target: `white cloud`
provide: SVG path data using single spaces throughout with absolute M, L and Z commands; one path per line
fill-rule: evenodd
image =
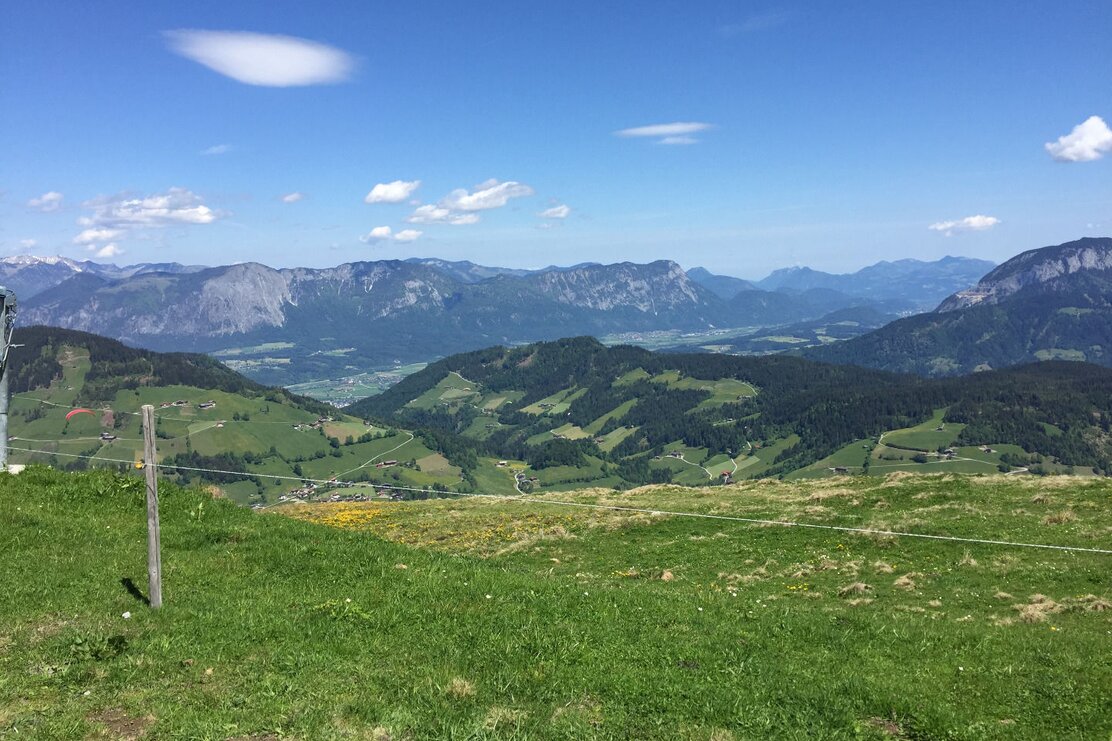
M 359 238 L 363 243 L 373 244 L 391 240 L 399 242 L 412 242 L 419 238 L 424 232 L 412 229 L 406 229 L 393 233 L 391 227 L 387 226 L 378 226 Z
M 392 235 L 392 229 L 388 226 L 379 226 L 374 228 L 369 232 L 358 239 L 365 243 L 374 243 L 390 239 Z
M 396 180 L 388 183 L 377 183 L 363 200 L 368 204 L 383 203 L 400 203 L 406 201 L 419 188 L 421 180 L 409 181 Z
M 227 144 L 219 144 L 207 148 L 201 151 L 201 155 L 222 155 L 232 150 L 232 146 Z
M 349 79 L 355 65 L 354 58 L 342 50 L 320 43 L 295 37 L 247 32 L 193 30 L 176 30 L 164 32 L 169 47 L 173 51 L 237 81 L 252 85 L 281 87 L 336 83 Z
M 36 239 L 27 238 L 29 239 L 21 239 L 19 243 L 22 249 L 32 249 L 38 244 Z
M 421 224 L 435 224 L 468 225 L 478 223 L 480 219 L 479 211 L 505 207 L 512 198 L 526 197 L 534 195 L 534 189 L 527 185 L 516 181 L 500 181 L 492 179 L 474 186 L 473 192 L 463 188 L 455 189 L 436 204 L 418 205 L 407 219 L 408 223 Z
M 567 205 L 562 204 L 549 208 L 537 214 L 542 218 L 557 219 L 565 219 L 570 214 L 571 210 Z
M 466 225 L 478 223 L 481 217 L 475 213 L 460 213 L 444 207 L 430 204 L 426 204 L 416 208 L 412 214 L 407 218 L 407 222 L 415 224 L 432 224 L 439 223 L 455 225 Z
M 119 229 L 103 228 L 88 228 L 72 239 L 75 244 L 90 244 L 98 242 L 104 242 L 116 239 L 122 235 L 123 231 Z
M 942 232 L 947 236 L 966 231 L 981 231 L 989 229 L 1001 223 L 998 218 L 984 215 L 975 215 L 960 219 L 938 222 L 927 227 L 931 230 Z
M 124 251 L 114 243 L 109 243 L 94 252 L 94 256 L 98 258 L 111 258 L 121 255 Z M 92 251 L 95 247 L 88 248 Z
M 33 198 L 26 203 L 30 207 L 35 208 L 43 212 L 48 212 L 57 211 L 61 206 L 63 199 L 63 194 L 55 191 L 50 191 L 37 198 Z
M 281 196 L 281 200 L 283 203 L 290 204 L 295 203 L 301 201 L 304 197 L 303 193 L 297 192 L 293 192 Z
M 535 192 L 530 186 L 514 181 L 501 182 L 491 179 L 477 186 L 473 192 L 469 192 L 465 189 L 456 189 L 441 201 L 440 205 L 446 209 L 461 211 L 474 211 L 504 207 L 511 198 L 532 196 Z
M 1061 137 L 1055 142 L 1049 142 L 1044 145 L 1048 153 L 1056 160 L 1062 162 L 1080 162 L 1093 161 L 1112 151 L 1112 131 L 1102 118 L 1094 115 L 1072 129 L 1070 134 Z
M 94 215 L 77 220 L 80 225 L 88 227 L 104 227 L 112 229 L 123 229 L 143 227 L 162 227 L 184 224 L 210 224 L 218 218 L 218 214 L 203 203 L 201 197 L 187 189 L 174 187 L 163 193 L 140 198 L 128 198 L 122 195 L 100 198 L 85 202 L 83 206 L 92 210 Z
M 697 122 L 675 122 L 673 123 L 650 125 L 624 129 L 613 133 L 617 136 L 623 137 L 652 138 L 658 138 L 659 143 L 671 145 L 687 145 L 697 143 L 699 140 L 691 135 L 712 129 L 712 124 Z

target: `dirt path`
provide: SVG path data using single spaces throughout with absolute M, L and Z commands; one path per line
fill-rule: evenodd
M 681 454 L 678 458 L 680 461 L 689 465 L 699 468 L 704 471 L 709 479 L 713 480 L 714 477 L 708 469 L 700 465 L 686 460 L 681 452 Z M 736 462 L 735 464 L 735 472 L 736 470 Z
M 406 441 L 369 459 L 362 464 L 346 471 L 336 474 L 335 478 L 339 479 L 344 476 L 367 467 L 379 459 L 396 451 L 407 445 L 415 439 L 414 433 L 408 433 L 409 437 Z

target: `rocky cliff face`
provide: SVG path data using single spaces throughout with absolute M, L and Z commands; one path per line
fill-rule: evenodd
M 1086 238 L 1060 245 L 1027 251 L 1005 262 L 990 272 L 973 288 L 958 292 L 948 298 L 937 308 L 937 312 L 947 312 L 982 304 L 996 304 L 1024 289 L 1035 288 L 1050 292 L 1070 289 L 1070 282 L 1062 279 L 1082 272 L 1095 273 L 1112 271 L 1112 238 Z
M 617 309 L 632 309 L 644 313 L 653 314 L 687 308 L 695 310 L 705 308 L 708 300 L 700 288 L 693 283 L 679 265 L 670 261 L 658 261 L 645 265 L 626 263 L 604 266 L 587 266 L 571 270 L 544 272 L 529 279 L 540 294 L 563 304 L 596 311 L 611 311 Z
M 179 311 L 195 321 L 178 328 L 194 333 L 219 335 L 245 333 L 260 327 L 281 327 L 285 322 L 284 307 L 291 302 L 290 276 L 257 263 L 246 263 L 231 267 L 201 284 L 195 314 L 186 307 Z

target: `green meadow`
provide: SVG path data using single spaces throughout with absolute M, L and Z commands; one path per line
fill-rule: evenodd
M 544 501 L 491 498 L 298 505 L 259 514 L 198 490 L 160 486 L 165 606 L 158 612 L 146 606 L 144 493 L 139 477 L 31 468 L 16 476 L 0 475 L 0 567 L 5 575 L 5 598 L 0 604 L 0 736 L 13 738 L 386 739 L 714 739 L 783 738 L 886 739 L 1106 739 L 1112 730 L 1112 661 L 1108 649 L 1112 620 L 1110 554 L 896 537 L 677 516 L 675 511 L 1089 548 L 1112 549 L 1112 483 L 1098 479 L 928 476 L 848 477 L 806 482 L 754 482 L 716 488 L 649 487 L 620 493 L 599 489 L 544 495 Z

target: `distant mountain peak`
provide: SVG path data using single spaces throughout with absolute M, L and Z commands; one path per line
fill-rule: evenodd
M 947 312 L 980 304 L 996 304 L 1025 289 L 1068 290 L 1068 277 L 1079 273 L 1112 271 L 1112 238 L 1098 238 L 1088 237 L 1058 245 L 1029 250 L 1014 257 L 993 269 L 971 288 L 957 292 L 943 301 L 937 308 L 937 312 Z
M 9 265 L 24 267 L 34 265 L 48 265 L 52 266 L 61 265 L 65 265 L 76 271 L 84 270 L 82 264 L 68 258 L 60 256 L 14 255 L 0 258 L 0 262 Z

